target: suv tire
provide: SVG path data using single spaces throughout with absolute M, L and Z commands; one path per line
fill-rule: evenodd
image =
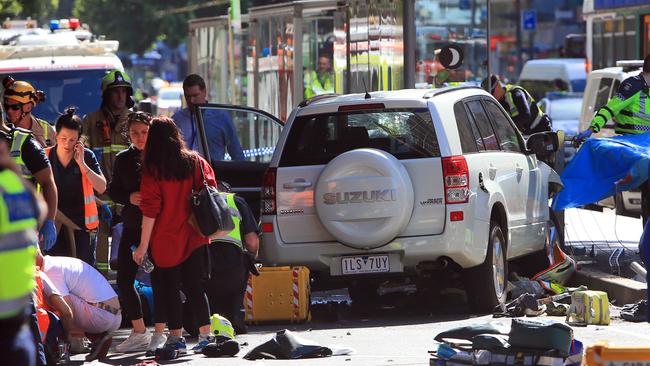
M 507 294 L 508 262 L 507 262 L 505 237 L 499 224 L 495 221 L 491 220 L 490 224 L 487 254 L 484 262 L 477 267 L 467 270 L 465 281 L 466 279 L 467 298 L 473 310 L 482 313 L 491 313 L 498 304 L 505 304 Z

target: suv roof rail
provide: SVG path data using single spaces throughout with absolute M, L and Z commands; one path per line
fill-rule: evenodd
M 626 71 L 634 70 L 643 66 L 644 61 L 642 60 L 620 60 L 615 62 L 617 67 L 621 67 Z
M 302 108 L 303 107 L 305 107 L 314 102 L 321 100 L 339 96 L 341 94 L 333 93 L 329 93 L 325 94 L 317 95 L 308 99 L 306 99 L 300 102 L 298 106 Z
M 461 86 L 454 86 L 448 87 L 432 90 L 428 92 L 423 95 L 423 99 L 429 99 L 435 96 L 443 94 L 449 92 L 458 90 L 471 89 L 479 89 L 484 90 L 478 86 L 470 85 L 463 85 Z

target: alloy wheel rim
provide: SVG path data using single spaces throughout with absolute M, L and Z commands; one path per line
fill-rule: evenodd
M 493 282 L 496 295 L 498 299 L 501 299 L 505 291 L 505 262 L 502 255 L 503 249 L 502 241 L 497 235 L 493 239 L 493 252 L 492 256 L 493 278 Z

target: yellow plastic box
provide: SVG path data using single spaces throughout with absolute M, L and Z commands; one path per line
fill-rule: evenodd
M 303 322 L 310 320 L 310 292 L 309 269 L 303 266 L 293 267 L 284 266 L 282 267 L 262 267 L 259 276 L 250 275 L 244 299 L 245 319 L 248 324 L 254 323 L 280 321 Z
M 608 346 L 607 343 L 600 343 L 588 348 L 582 365 L 591 366 L 643 366 L 650 365 L 650 348 L 646 347 L 616 347 Z

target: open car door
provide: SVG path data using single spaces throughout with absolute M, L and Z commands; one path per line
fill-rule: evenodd
M 262 179 L 272 157 L 284 123 L 280 120 L 267 112 L 248 107 L 216 104 L 206 104 L 195 107 L 197 126 L 200 138 L 199 145 L 199 151 L 211 164 L 215 172 L 217 181 L 226 181 L 231 187 L 233 192 L 245 198 L 258 219 L 259 217 Z

